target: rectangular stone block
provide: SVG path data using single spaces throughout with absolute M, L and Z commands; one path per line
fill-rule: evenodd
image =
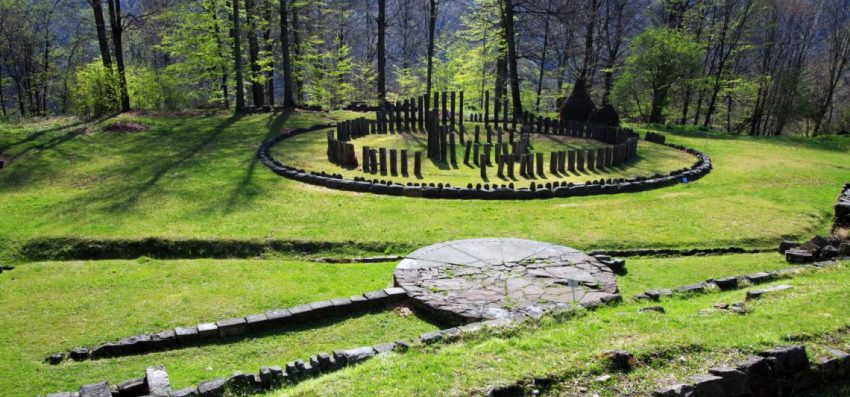
M 232 318 L 230 319 L 220 320 L 216 322 L 219 330 L 219 336 L 224 337 L 235 336 L 243 334 L 248 331 L 247 323 L 245 318 Z
M 198 331 L 200 339 L 208 339 L 219 336 L 219 332 L 217 324 L 212 323 L 203 323 L 198 325 L 197 326 Z

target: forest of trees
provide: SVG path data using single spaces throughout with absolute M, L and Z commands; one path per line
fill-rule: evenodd
M 123 111 L 226 107 L 234 111 L 267 106 L 341 108 L 360 101 L 371 105 L 443 90 L 464 90 L 469 111 L 478 109 L 486 90 L 499 102 L 506 97 L 513 112 L 554 113 L 577 80 L 585 80 L 597 105 L 611 103 L 625 120 L 702 126 L 753 135 L 845 133 L 850 123 L 850 72 L 850 2 L 843 0 L 0 0 L 0 115 L 3 119 L 70 113 L 89 118 Z

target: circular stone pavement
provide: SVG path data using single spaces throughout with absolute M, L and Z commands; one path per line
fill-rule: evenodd
M 451 323 L 464 323 L 505 318 L 516 319 L 539 316 L 547 311 L 569 307 L 571 305 L 596 306 L 619 298 L 615 276 L 611 269 L 595 258 L 568 247 L 524 239 L 494 238 L 450 241 L 422 248 L 410 254 L 400 262 L 394 272 L 395 284 L 406 291 L 416 304 L 427 312 Z

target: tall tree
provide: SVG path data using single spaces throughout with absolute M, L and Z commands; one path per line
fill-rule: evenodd
M 289 37 L 288 8 L 289 0 L 280 0 L 280 36 L 282 52 L 282 59 L 283 77 L 284 91 L 283 106 L 290 109 L 296 105 L 294 97 L 292 69 L 292 61 L 290 52 Z
M 435 38 L 436 21 L 438 9 L 438 0 L 429 0 L 429 10 L 428 34 L 427 57 L 426 96 L 430 98 L 432 89 L 433 71 L 434 42 Z
M 241 30 L 240 23 L 239 0 L 232 0 L 232 23 L 233 51 L 236 86 L 236 111 L 239 112 L 245 110 L 244 93 L 243 68 L 243 64 L 241 46 Z
M 825 79 L 821 79 L 819 86 L 821 94 L 816 100 L 814 135 L 820 133 L 825 122 L 827 113 L 831 109 L 836 90 L 850 60 L 850 5 L 845 1 L 834 2 L 829 13 L 826 17 L 826 28 L 828 32 L 825 39 L 825 52 L 827 56 L 826 62 L 828 66 L 824 68 L 826 72 Z
M 259 44 L 257 38 L 257 17 L 256 6 L 253 0 L 245 0 L 245 10 L 247 25 L 246 34 L 247 32 L 250 69 L 249 79 L 251 83 L 252 94 L 252 98 L 254 106 L 264 106 L 264 97 L 261 72 L 261 67 L 259 61 Z
M 521 96 L 519 84 L 519 80 L 517 54 L 517 49 L 514 24 L 514 5 L 512 0 L 503 0 L 503 22 L 508 55 L 509 77 L 511 90 L 513 113 L 515 116 L 520 114 L 522 111 Z
M 106 26 L 103 14 L 102 5 L 102 0 L 88 0 L 93 11 L 95 22 L 99 48 L 103 65 L 107 68 L 111 68 L 112 64 L 112 60 L 106 30 Z
M 263 50 L 268 59 L 268 63 L 265 74 L 265 81 L 266 85 L 265 89 L 266 97 L 266 103 L 270 106 L 274 106 L 275 102 L 274 81 L 274 59 L 273 54 L 274 44 L 271 37 L 273 21 L 271 0 L 263 0 L 264 8 Z
M 126 112 L 130 110 L 130 101 L 128 91 L 123 52 L 123 33 L 124 29 L 122 22 L 121 0 L 107 0 L 110 17 L 110 21 L 115 58 L 120 86 L 120 107 L 122 112 Z
M 378 0 L 378 10 L 377 25 L 378 29 L 377 48 L 377 70 L 378 74 L 377 81 L 378 99 L 382 105 L 386 99 L 386 46 L 385 42 L 386 38 L 386 0 Z

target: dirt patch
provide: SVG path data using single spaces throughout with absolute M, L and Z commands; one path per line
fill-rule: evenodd
M 133 133 L 143 131 L 150 129 L 148 125 L 136 122 L 124 121 L 119 121 L 105 127 L 103 131 L 118 133 Z

